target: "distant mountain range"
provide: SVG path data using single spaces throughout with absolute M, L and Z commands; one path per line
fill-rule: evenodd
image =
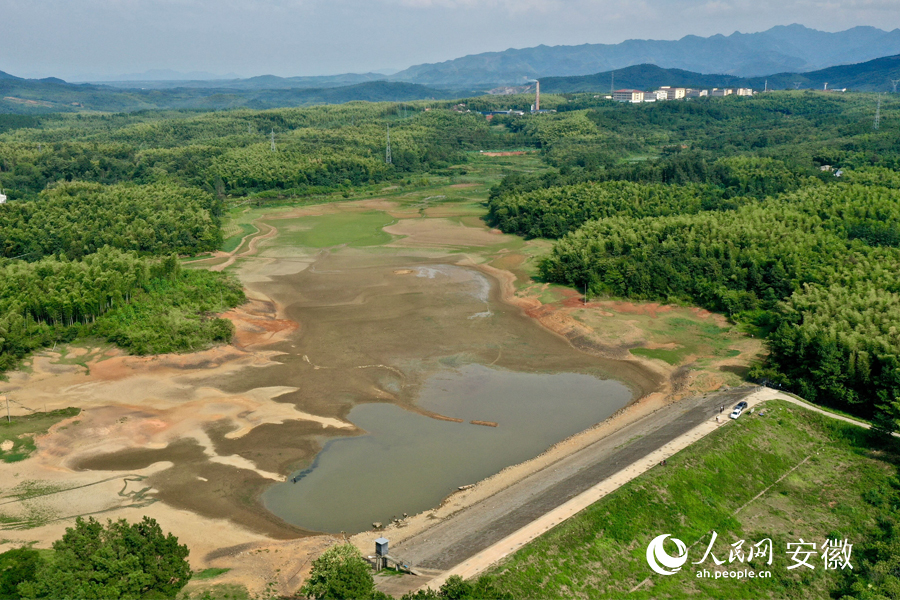
M 587 44 L 576 46 L 542 46 L 478 54 L 434 64 L 420 64 L 390 75 L 378 73 L 351 73 L 327 76 L 285 77 L 266 75 L 244 79 L 211 79 L 209 74 L 201 73 L 193 80 L 184 80 L 192 74 L 162 71 L 122 76 L 123 81 L 102 81 L 107 85 L 123 88 L 163 89 L 184 88 L 208 88 L 228 90 L 313 89 L 345 86 L 379 80 L 410 83 L 446 89 L 489 89 L 500 86 L 519 86 L 538 78 L 588 75 L 645 64 L 697 73 L 755 77 L 778 73 L 800 73 L 814 71 L 837 65 L 853 64 L 900 53 L 900 28 L 889 32 L 873 27 L 858 27 L 835 33 L 823 32 L 795 24 L 775 27 L 763 32 L 746 34 L 716 35 L 709 37 L 688 36 L 676 41 L 630 40 L 617 44 Z
M 86 83 L 129 82 L 168 81 L 168 82 L 202 80 L 225 80 L 238 79 L 239 75 L 232 73 L 226 75 L 209 73 L 203 71 L 181 72 L 169 69 L 151 69 L 140 73 L 134 73 L 103 76 L 94 74 L 82 75 L 70 78 L 75 82 Z
M 247 107 L 258 109 L 354 101 L 405 101 L 475 96 L 497 86 L 523 85 L 539 77 L 546 92 L 608 92 L 614 75 L 616 88 L 628 87 L 646 89 L 666 85 L 692 87 L 745 87 L 778 89 L 831 87 L 865 91 L 889 91 L 892 79 L 900 79 L 900 30 L 887 32 L 871 27 L 857 27 L 840 33 L 825 33 L 794 25 L 773 28 L 765 32 L 705 38 L 690 36 L 671 42 L 633 40 L 616 45 L 596 45 L 544 47 L 476 55 L 434 65 L 419 65 L 387 77 L 377 73 L 285 78 L 267 75 L 245 79 L 177 81 L 137 81 L 96 84 L 71 84 L 57 78 L 24 79 L 0 71 L 0 113 L 33 113 L 88 110 L 112 112 L 160 109 L 186 109 L 209 110 Z
M 857 27 L 837 33 L 823 32 L 796 25 L 774 27 L 764 32 L 748 34 L 716 35 L 707 38 L 688 36 L 676 41 L 630 40 L 615 45 L 593 44 L 517 49 L 473 55 L 435 64 L 424 64 L 411 67 L 388 78 L 393 81 L 406 81 L 440 87 L 492 87 L 498 85 L 520 85 L 530 79 L 550 77 L 585 75 L 643 64 L 648 64 L 700 73 L 718 73 L 743 77 L 762 76 L 773 73 L 814 71 L 835 65 L 858 63 L 885 56 L 900 54 L 900 28 L 889 32 L 872 27 Z
M 666 69 L 650 64 L 640 65 L 584 76 L 541 78 L 541 90 L 550 93 L 603 92 L 608 93 L 613 85 L 616 89 L 627 88 L 650 90 L 662 86 L 706 88 L 747 87 L 760 90 L 766 87 L 771 90 L 784 89 L 823 89 L 826 82 L 831 90 L 845 88 L 856 91 L 893 91 L 891 80 L 900 79 L 900 54 L 876 59 L 858 64 L 836 66 L 805 73 L 781 73 L 760 77 L 747 78 L 730 75 L 710 75 L 678 69 Z

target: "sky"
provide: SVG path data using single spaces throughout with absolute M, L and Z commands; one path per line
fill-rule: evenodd
M 862 24 L 890 30 L 900 27 L 900 0 L 0 0 L 0 70 L 23 77 L 55 76 L 74 81 L 159 69 L 218 74 L 300 76 L 402 69 L 415 64 L 437 62 L 483 52 L 545 45 L 574 45 L 586 43 L 617 43 L 627 39 L 678 39 L 684 36 L 759 32 L 776 25 L 798 23 L 824 31 L 838 31 Z

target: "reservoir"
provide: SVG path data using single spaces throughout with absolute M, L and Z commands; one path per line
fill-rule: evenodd
M 434 507 L 460 486 L 474 483 L 509 466 L 537 456 L 553 444 L 587 428 L 611 415 L 631 400 L 631 392 L 624 384 L 581 373 L 521 373 L 470 364 L 457 369 L 442 371 L 427 379 L 421 390 L 418 407 L 464 421 L 460 423 L 434 419 L 388 403 L 359 404 L 352 409 L 347 418 L 366 433 L 356 437 L 334 439 L 328 442 L 310 467 L 292 475 L 288 482 L 271 487 L 263 496 L 265 507 L 286 521 L 310 531 L 354 533 L 371 528 L 373 522 L 386 523 L 405 512 L 411 515 Z M 472 420 L 497 423 L 497 427 L 471 424 Z

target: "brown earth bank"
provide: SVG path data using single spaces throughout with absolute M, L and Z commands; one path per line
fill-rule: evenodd
M 83 411 L 37 438 L 37 452 L 23 463 L 0 463 L 0 514 L 31 519 L 32 528 L 0 531 L 0 551 L 28 542 L 46 548 L 78 514 L 136 520 L 146 513 L 190 546 L 193 568 L 224 567 L 232 570 L 215 582 L 238 583 L 259 594 L 273 581 L 281 594 L 294 593 L 315 556 L 338 538 L 312 535 L 275 517 L 259 504 L 259 495 L 267 486 L 308 465 L 329 439 L 363 433 L 345 419 L 354 404 L 386 401 L 440 419 L 415 405 L 421 382 L 439 370 L 474 362 L 512 370 L 584 372 L 626 381 L 638 400 L 601 424 L 557 444 L 533 460 L 510 467 L 474 487 L 450 496 L 439 507 L 411 519 L 391 535 L 402 538 L 499 490 L 687 392 L 685 368 L 632 356 L 625 344 L 612 343 L 573 316 L 585 307 L 574 291 L 551 305 L 516 289 L 520 256 L 509 260 L 510 271 L 487 265 L 485 255 L 501 258 L 506 237 L 443 218 L 424 219 L 408 206 L 378 198 L 362 201 L 287 209 L 257 221 L 259 233 L 244 239 L 236 251 L 222 257 L 245 284 L 249 302 L 224 314 L 235 324 L 234 344 L 191 354 L 133 358 L 115 349 L 89 345 L 36 354 L 26 369 L 12 373 L 4 387 L 21 411 L 77 407 Z M 377 251 L 348 248 L 310 249 L 278 244 L 279 231 L 308 216 L 327 216 L 342 211 L 384 211 L 401 221 L 391 226 L 401 242 Z M 664 314 L 664 306 L 588 304 L 587 309 Z M 21 488 L 36 483 L 45 492 L 21 500 Z M 367 553 L 372 532 L 354 538 Z M 484 247 L 460 253 L 452 247 Z M 487 306 L 490 320 L 478 319 Z

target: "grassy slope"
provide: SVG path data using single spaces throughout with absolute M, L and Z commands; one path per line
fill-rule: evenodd
M 492 570 L 500 586 L 517 597 L 664 598 L 698 597 L 717 598 L 826 598 L 839 584 L 844 573 L 824 570 L 819 559 L 816 569 L 787 570 L 786 544 L 803 538 L 821 545 L 825 537 L 847 538 L 861 550 L 872 535 L 878 509 L 863 499 L 863 494 L 883 485 L 896 472 L 892 463 L 897 457 L 898 445 L 878 451 L 869 450 L 877 444 L 861 428 L 841 423 L 782 402 L 768 402 L 766 417 L 748 416 L 735 421 L 668 460 L 668 467 L 657 467 L 530 544 Z M 713 529 L 719 534 L 713 553 L 727 560 L 728 545 L 742 538 L 750 544 L 769 537 L 775 542 L 775 556 L 771 568 L 757 562 L 754 567 L 771 569 L 771 580 L 696 579 L 696 567 L 689 564 L 681 572 L 669 577 L 654 575 L 633 594 L 628 592 L 652 574 L 644 558 L 648 542 L 666 532 L 690 545 L 690 563 L 702 557 Z M 809 456 L 808 460 L 757 500 L 752 499 Z M 701 566 L 713 570 L 711 559 Z M 746 566 L 734 562 L 732 569 Z

